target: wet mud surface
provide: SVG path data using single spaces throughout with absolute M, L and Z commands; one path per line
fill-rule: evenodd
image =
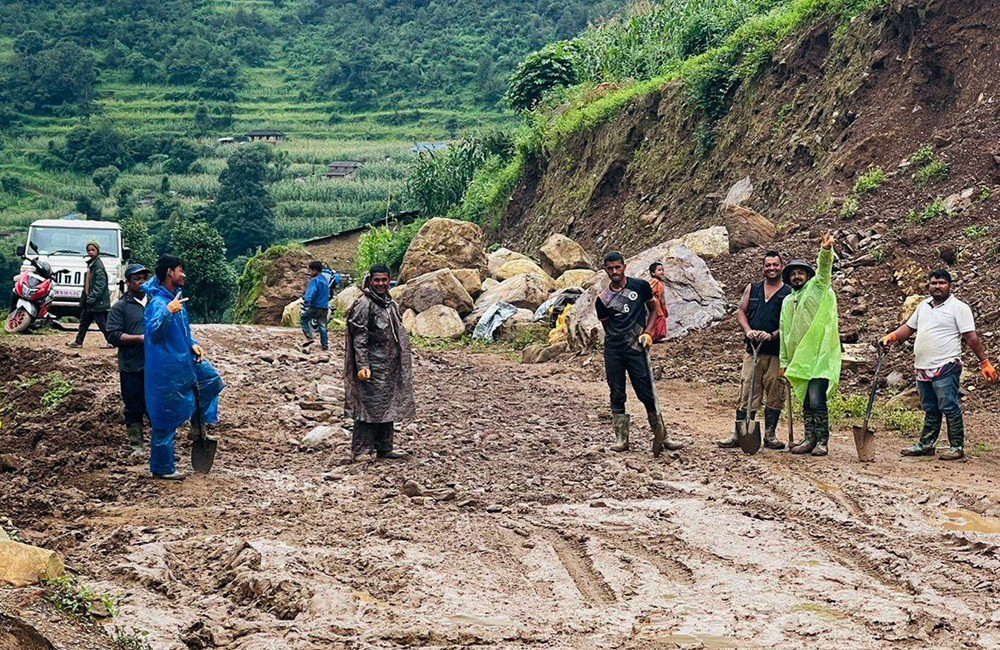
M 414 371 L 419 418 L 396 431 L 397 444 L 414 454 L 409 460 L 345 466 L 350 436 L 342 427 L 340 354 L 299 353 L 294 331 L 217 325 L 197 333 L 228 385 L 223 400 L 222 440 L 213 473 L 174 484 L 151 481 L 144 466 L 131 464 L 118 410 L 113 354 L 90 340 L 78 357 L 64 351 L 62 335 L 28 337 L 0 344 L 5 401 L 0 438 L 0 512 L 11 518 L 27 541 L 59 549 L 86 584 L 122 600 L 116 624 L 148 630 L 153 648 L 397 648 L 401 647 L 732 648 L 990 648 L 1000 646 L 998 464 L 992 453 L 953 464 L 896 455 L 907 440 L 881 433 L 876 463 L 856 462 L 849 422 L 835 431 L 825 460 L 766 451 L 752 457 L 711 444 L 731 430 L 730 384 L 673 378 L 671 350 L 654 350 L 666 420 L 689 448 L 654 461 L 648 450 L 651 436 L 638 404 L 630 397 L 634 450 L 620 455 L 603 450 L 612 441 L 599 355 L 570 357 L 551 364 L 524 366 L 495 354 L 418 350 Z M 58 370 L 74 390 L 49 412 L 40 405 L 52 382 L 29 385 L 30 378 Z M 996 445 L 997 413 L 971 411 L 968 424 L 970 440 Z M 339 429 L 324 447 L 303 448 L 301 438 L 319 423 Z M 189 446 L 179 443 L 180 468 L 189 468 Z M 56 635 L 47 634 L 55 647 L 75 647 Z M 8 590 L 0 602 L 17 614 Z

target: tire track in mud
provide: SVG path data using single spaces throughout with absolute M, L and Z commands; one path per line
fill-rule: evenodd
M 535 527 L 540 534 L 553 549 L 584 600 L 593 605 L 608 605 L 617 602 L 617 596 L 594 565 L 584 541 L 568 533 L 544 527 Z

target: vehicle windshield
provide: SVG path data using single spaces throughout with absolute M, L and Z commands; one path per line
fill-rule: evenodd
M 65 228 L 47 226 L 30 228 L 28 255 L 34 252 L 30 244 L 34 244 L 39 255 L 74 255 L 82 257 L 86 255 L 86 246 L 88 242 L 94 241 L 98 243 L 102 256 L 119 257 L 118 235 L 119 231 L 111 229 Z

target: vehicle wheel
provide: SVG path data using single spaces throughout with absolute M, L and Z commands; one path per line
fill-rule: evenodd
M 14 334 L 18 334 L 27 332 L 31 324 L 31 318 L 27 311 L 22 307 L 18 307 L 9 314 L 5 322 L 4 328 L 7 333 Z

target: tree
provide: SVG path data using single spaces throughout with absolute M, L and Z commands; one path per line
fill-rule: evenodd
M 88 220 L 102 220 L 102 211 L 99 205 L 95 204 L 89 197 L 82 195 L 77 198 L 75 205 L 75 209 L 77 213 L 85 215 Z
M 268 190 L 269 164 L 274 157 L 271 148 L 265 145 L 254 145 L 236 151 L 227 159 L 227 166 L 219 175 L 220 189 L 213 210 L 213 223 L 223 237 L 230 255 L 234 256 L 251 252 L 259 247 L 267 247 L 277 237 L 274 213 L 276 203 Z
M 540 102 L 545 95 L 556 88 L 572 86 L 578 82 L 579 76 L 576 67 L 577 54 L 575 45 L 571 42 L 565 41 L 552 44 L 527 56 L 510 78 L 504 100 L 514 111 L 530 111 Z
M 194 114 L 194 121 L 197 132 L 202 135 L 206 135 L 212 130 L 213 122 L 211 115 L 209 113 L 207 105 L 203 102 L 199 102 L 199 103 Z
M 120 223 L 124 245 L 130 249 L 131 253 L 130 261 L 142 264 L 148 268 L 152 269 L 156 262 L 157 256 L 149 230 L 145 222 L 142 218 L 134 216 L 120 219 Z M 121 216 L 121 210 L 118 215 Z
M 104 197 L 109 197 L 111 189 L 117 181 L 120 175 L 120 170 L 112 165 L 97 168 L 92 175 L 92 181 L 99 189 Z
M 181 220 L 174 226 L 171 239 L 172 252 L 184 261 L 187 278 L 184 293 L 189 299 L 188 307 L 195 319 L 205 322 L 218 322 L 233 302 L 237 281 L 236 273 L 227 261 L 225 244 L 219 233 L 209 223 Z

